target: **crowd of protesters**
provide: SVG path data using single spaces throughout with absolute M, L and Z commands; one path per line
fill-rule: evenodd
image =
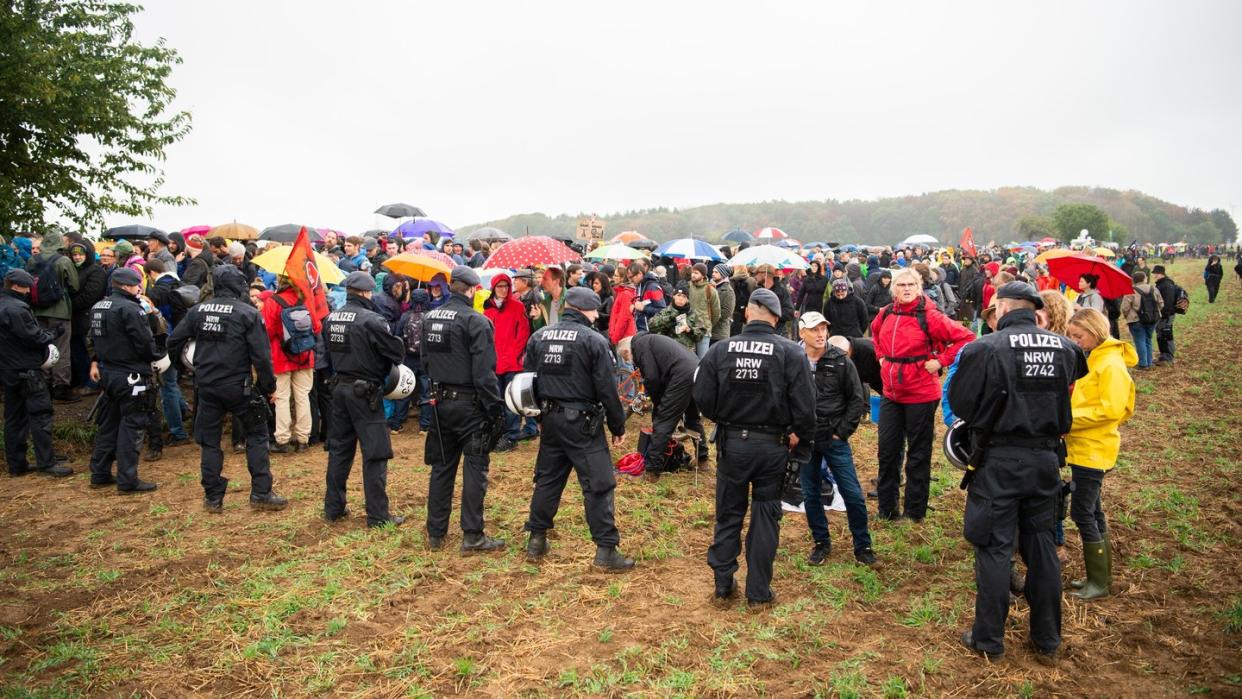
M 1107 594 L 1110 563 L 1100 485 L 1119 454 L 1119 426 L 1133 411 L 1134 387 L 1128 371 L 1172 363 L 1176 355 L 1174 316 L 1186 309 L 1185 291 L 1167 274 L 1169 248 L 1129 248 L 1114 263 L 1133 279 L 1133 293 L 1105 299 L 1096 276 L 1084 274 L 1072 287 L 1055 278 L 1034 255 L 990 247 L 975 254 L 920 246 L 793 250 L 807 262 L 805 270 L 658 257 L 516 269 L 492 274 L 473 302 L 491 323 L 501 391 L 519 373 L 531 334 L 561 319 L 568 289 L 587 287 L 602 303 L 592 325 L 614 349 L 626 350 L 635 337 L 645 334 L 668 336 L 697 363 L 712 346 L 741 333 L 756 298 L 771 311 L 776 332 L 804 345 L 813 366 L 850 367 L 846 379 L 850 416 L 827 436 L 844 441 L 862 419 L 867 391 L 876 392 L 878 433 L 875 517 L 920 522 L 928 515 L 936 408 L 951 422 L 944 377 L 952 377 L 960 351 L 980 333 L 994 332 L 998 288 L 1023 281 L 1041 296 L 1040 327 L 1067 336 L 1087 354 L 1088 373 L 1073 392 L 1074 427 L 1065 439 L 1075 491 L 1071 515 L 1083 538 L 1088 576 L 1081 585 L 1087 598 Z M 147 240 L 121 240 L 106 246 L 79 235 L 49 232 L 39 236 L 18 236 L 0 245 L 0 263 L 38 277 L 54 276 L 63 292 L 53 303 L 31 303 L 38 325 L 52 333 L 60 357 L 49 370 L 52 398 L 63 404 L 97 393 L 86 345 L 90 309 L 112 289 L 111 276 L 122 268 L 141 274 L 143 291 L 173 331 L 192 305 L 177 289 L 193 285 L 199 302 L 212 298 L 213 270 L 227 264 L 242 272 L 266 327 L 276 381 L 270 430 L 273 453 L 297 452 L 324 441 L 328 384 L 332 378 L 323 347 L 291 355 L 286 346 L 281 312 L 304 301 L 288 279 L 253 264 L 261 243 L 153 232 Z M 432 234 L 414 239 L 328 234 L 316 246 L 343 272 L 366 272 L 377 278 L 373 304 L 405 348 L 405 363 L 419 379 L 419 393 L 384 407 L 389 430 L 429 429 L 428 382 L 421 358 L 424 316 L 450 299 L 449 280 L 441 275 L 422 281 L 388 271 L 383 262 L 408 249 L 436 249 L 460 265 L 481 268 L 499 243 L 461 242 Z M 852 452 L 846 447 L 813 451 L 829 478 L 846 476 L 842 483 L 858 560 L 873 563 L 864 497 L 855 477 Z M 160 386 L 160 420 L 148 433 L 155 445 L 175 446 L 189 442 L 186 426 L 195 413 L 174 366 Z M 820 564 L 827 553 L 818 537 L 826 536 L 819 501 L 818 462 L 796 479 L 808 488 L 806 513 L 817 538 L 810 562 Z M 1235 272 L 1242 278 L 1242 253 L 1223 247 L 1182 252 L 1208 258 L 1203 274 L 1209 301 L 1215 303 L 1224 275 L 1220 255 L 1236 254 Z M 498 452 L 539 436 L 539 423 L 506 410 Z M 632 354 L 618 351 L 620 375 L 634 369 Z M 337 309 L 345 291 L 333 288 L 328 301 Z M 235 419 L 234 452 L 244 449 Z M 1148 255 L 1161 257 L 1162 264 L 1148 265 Z M 148 444 L 148 459 L 161 455 Z M 1121 342 L 1123 325 L 1132 342 Z

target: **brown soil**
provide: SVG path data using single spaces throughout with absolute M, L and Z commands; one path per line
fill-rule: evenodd
M 365 532 L 358 465 L 350 481 L 351 519 L 331 525 L 320 520 L 325 453 L 272 455 L 277 489 L 293 501 L 284 513 L 254 513 L 244 506 L 248 485 L 243 456 L 226 455 L 226 474 L 234 478 L 222 516 L 202 512 L 195 447 L 172 449 L 140 472 L 161 484 L 159 492 L 141 497 L 89 490 L 85 475 L 56 480 L 32 476 L 10 480 L 0 504 L 0 632 L 0 681 L 7 689 L 164 696 L 328 693 L 391 696 L 417 691 L 491 695 L 585 693 L 750 695 L 883 694 L 894 678 L 912 695 L 1146 696 L 1202 692 L 1242 696 L 1242 635 L 1226 631 L 1225 609 L 1242 601 L 1237 544 L 1242 537 L 1242 510 L 1236 488 L 1241 382 L 1212 372 L 1238 365 L 1238 289 L 1229 283 L 1219 304 L 1179 334 L 1181 353 L 1176 366 L 1139 374 L 1138 414 L 1123 428 L 1123 462 L 1106 482 L 1105 501 L 1116 546 L 1113 596 L 1090 604 L 1064 598 L 1064 656 L 1055 668 L 1042 667 L 1024 647 L 1026 603 L 1012 606 L 1005 658 L 991 663 L 968 654 L 955 640 L 974 615 L 971 549 L 959 538 L 963 497 L 949 468 L 938 469 L 943 491 L 923 526 L 872 522 L 881 561 L 873 580 L 849 562 L 849 537 L 842 514 L 831 514 L 834 565 L 813 571 L 801 564 L 810 542 L 801 516 L 786 516 L 775 582 L 780 604 L 765 611 L 714 607 L 704 554 L 711 538 L 713 480 L 710 467 L 698 475 L 676 473 L 656 485 L 620 477 L 616 505 L 624 550 L 641 558 L 637 570 L 619 577 L 593 571 L 576 482 L 568 485 L 547 562 L 529 567 L 518 556 L 536 445 L 494 457 L 488 503 L 489 528 L 511 542 L 505 555 L 461 557 L 459 532 L 451 531 L 445 552 L 428 553 L 421 532 L 427 483 L 420 435 L 396 435 L 388 485 L 394 511 L 411 517 L 398 532 Z M 866 426 L 854 443 L 863 483 L 875 475 L 874 429 Z M 1067 521 L 1067 579 L 1082 573 L 1077 533 Z M 903 623 L 920 600 L 931 600 L 935 617 L 926 624 Z M 60 412 L 78 419 L 90 406 L 85 400 Z M 287 642 L 271 654 L 261 644 L 283 633 Z M 1190 509 L 1168 495 L 1175 490 L 1197 501 Z M 74 648 L 95 651 L 56 661 Z M 1196 286 L 1189 265 L 1180 274 Z

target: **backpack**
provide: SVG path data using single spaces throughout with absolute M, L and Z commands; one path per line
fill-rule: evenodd
M 1185 289 L 1175 284 L 1175 312 L 1178 314 L 1186 314 L 1190 304 L 1190 299 L 1188 294 Z
M 16 250 L 6 239 L 0 236 L 0 279 L 12 269 L 21 269 L 23 266 L 21 259 Z
M 424 315 L 424 311 L 409 311 L 409 317 L 403 331 L 403 337 L 406 353 L 416 355 L 421 353 L 421 339 L 422 335 L 421 331 Z
M 1160 315 L 1155 295 L 1157 292 L 1153 290 L 1147 293 L 1137 292 L 1140 302 L 1138 313 L 1138 319 L 1140 323 L 1148 325 L 1157 323 L 1160 319 Z
M 41 255 L 31 259 L 29 271 L 36 281 L 30 291 L 30 302 L 32 307 L 41 309 L 51 307 L 65 298 L 65 289 L 55 264 L 64 257 L 57 252 L 45 257 Z
M 300 303 L 292 305 L 278 295 L 271 296 L 281 307 L 280 317 L 283 328 L 282 348 L 291 358 L 295 358 L 313 350 L 316 345 L 312 318 L 306 306 Z
M 911 311 L 898 311 L 894 310 L 895 302 L 885 307 L 882 312 L 881 327 L 890 315 L 907 316 L 911 316 L 915 317 L 923 333 L 927 338 L 929 354 L 933 347 L 933 341 L 930 332 L 926 314 L 926 296 L 920 295 L 917 306 Z

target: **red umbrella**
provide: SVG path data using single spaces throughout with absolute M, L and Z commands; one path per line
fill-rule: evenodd
M 529 236 L 502 243 L 484 264 L 483 268 L 492 268 L 513 269 L 538 266 L 554 265 L 581 260 L 581 256 L 563 243 L 545 236 Z
M 1081 254 L 1075 254 L 1046 260 L 1049 273 L 1073 289 L 1077 290 L 1080 278 L 1084 273 L 1098 276 L 1097 289 L 1102 297 L 1109 299 L 1119 298 L 1134 292 L 1131 277 L 1104 259 Z

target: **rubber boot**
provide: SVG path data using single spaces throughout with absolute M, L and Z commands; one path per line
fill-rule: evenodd
M 1109 566 L 1110 576 L 1111 578 L 1111 547 L 1109 544 L 1109 538 L 1106 532 L 1100 536 L 1106 548 Z M 1072 580 L 1070 584 L 1071 589 L 1078 590 L 1082 589 L 1087 584 L 1088 580 L 1086 577 L 1082 579 Z
M 1109 566 L 1109 546 L 1107 540 L 1084 543 L 1084 558 L 1087 575 L 1086 581 L 1080 590 L 1070 593 L 1075 597 L 1085 600 L 1095 599 L 1108 596 L 1111 583 L 1111 572 Z

